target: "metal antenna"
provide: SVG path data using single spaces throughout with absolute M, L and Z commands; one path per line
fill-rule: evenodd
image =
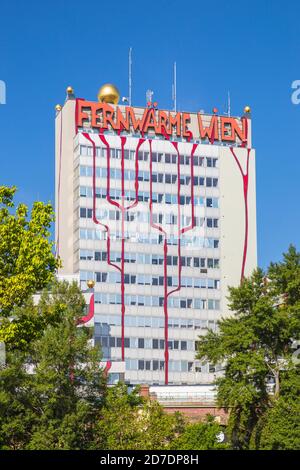
M 177 107 L 177 91 L 176 86 L 177 88 L 176 77 L 176 62 L 174 62 L 173 75 L 172 95 L 172 97 L 174 105 L 174 111 L 176 111 Z
M 129 106 L 131 106 L 132 102 L 132 47 L 130 47 L 129 52 L 129 96 L 128 98 L 129 102 Z
M 230 97 L 230 93 L 228 90 L 228 98 L 227 113 L 230 118 L 231 112 L 231 104 Z
M 152 102 L 152 98 L 154 93 L 151 89 L 148 89 L 146 92 L 146 99 L 147 103 L 151 103 Z

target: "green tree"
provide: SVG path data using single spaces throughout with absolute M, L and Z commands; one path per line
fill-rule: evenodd
M 299 339 L 300 330 L 299 323 L 300 289 L 300 255 L 291 246 L 282 263 L 271 264 L 266 273 L 259 269 L 255 271 L 248 279 L 244 279 L 239 287 L 230 289 L 229 306 L 233 313 L 232 317 L 222 319 L 219 323 L 217 332 L 209 331 L 207 335 L 199 339 L 197 358 L 209 360 L 213 364 L 224 363 L 225 375 L 217 380 L 218 390 L 218 405 L 230 409 L 229 425 L 228 429 L 234 447 L 240 449 L 248 448 L 253 431 L 273 404 L 281 395 L 281 381 L 283 374 L 294 370 L 295 366 L 291 359 L 293 354 L 292 339 Z M 268 384 L 272 379 L 275 385 L 273 394 L 269 393 Z
M 268 410 L 258 423 L 252 435 L 250 445 L 251 449 L 272 450 L 300 450 L 300 423 L 299 419 L 300 413 L 300 368 L 299 364 L 293 368 L 283 371 L 281 375 L 281 380 L 280 395 L 278 399 L 271 402 Z
M 74 315 L 80 316 L 85 307 L 85 299 L 80 295 L 78 295 L 78 288 L 76 284 L 70 285 L 53 281 L 50 287 L 51 291 L 46 290 L 42 291 L 39 302 L 35 303 L 31 297 L 25 301 L 23 307 L 14 307 L 11 313 L 13 318 L 3 318 L 0 330 L 0 341 L 5 342 L 6 350 L 26 350 L 30 349 L 31 343 L 42 336 L 47 325 L 54 325 L 60 323 L 64 317 L 67 311 L 71 309 Z M 64 295 L 67 295 L 68 305 L 64 301 Z
M 166 414 L 158 402 L 143 398 L 139 396 L 139 391 L 138 387 L 129 393 L 126 384 L 119 383 L 119 384 L 109 389 L 107 393 L 101 419 L 98 423 L 98 437 L 95 443 L 95 448 L 109 450 L 151 450 L 168 449 L 170 444 L 175 438 L 177 433 L 181 431 L 183 427 L 183 419 L 179 414 L 171 415 Z
M 60 305 L 60 320 L 46 327 L 42 336 L 31 344 L 28 351 L 13 350 L 8 353 L 6 366 L 0 370 L 0 449 L 89 449 L 94 439 L 96 424 L 99 419 L 105 390 L 105 380 L 99 363 L 101 358 L 99 349 L 90 345 L 90 329 L 76 326 L 78 320 L 84 313 L 84 300 L 80 291 L 76 284 L 70 285 L 65 282 L 55 284 L 52 291 L 44 296 L 42 302 L 48 303 L 51 311 L 51 305 Z
M 177 450 L 215 450 L 228 449 L 228 444 L 223 442 L 219 442 L 218 438 L 224 430 L 219 424 L 215 422 L 213 416 L 207 416 L 206 421 L 197 423 L 187 424 L 184 430 L 181 435 L 174 439 L 170 446 L 170 449 Z
M 43 288 L 53 279 L 53 275 L 59 263 L 52 252 L 53 244 L 49 240 L 50 233 L 49 229 L 54 219 L 54 213 L 51 204 L 45 204 L 41 202 L 35 202 L 28 218 L 28 207 L 24 204 L 19 204 L 12 213 L 15 206 L 13 200 L 17 187 L 10 187 L 0 186 L 0 311 L 2 317 L 8 317 L 15 306 L 20 306 L 35 292 Z

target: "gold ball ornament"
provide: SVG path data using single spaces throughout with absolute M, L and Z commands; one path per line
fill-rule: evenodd
M 251 110 L 250 106 L 245 106 L 244 111 L 246 113 L 250 113 L 251 111 Z
M 118 104 L 120 96 L 120 94 L 117 88 L 112 84 L 104 84 L 99 90 L 98 94 L 98 98 L 99 102 L 103 102 L 113 104 Z
M 92 289 L 95 285 L 95 281 L 91 279 L 89 280 L 87 280 L 87 285 L 89 289 Z
M 69 86 L 68 86 L 66 90 L 67 94 L 73 94 L 74 92 L 74 91 L 73 87 Z
M 62 108 L 63 107 L 59 104 L 58 104 L 55 106 L 55 110 L 58 112 L 60 112 Z

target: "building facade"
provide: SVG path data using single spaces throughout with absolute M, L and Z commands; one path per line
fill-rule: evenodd
M 56 113 L 56 249 L 63 262 L 60 274 L 77 276 L 83 290 L 88 290 L 87 281 L 95 281 L 87 325 L 93 325 L 95 342 L 101 344 L 103 356 L 107 368 L 116 379 L 122 373 L 127 383 L 170 384 L 210 383 L 218 372 L 212 365 L 195 361 L 195 350 L 198 337 L 217 327 L 217 319 L 230 314 L 227 304 L 228 286 L 235 286 L 256 267 L 256 229 L 255 152 L 251 144 L 251 117 L 249 110 L 241 117 L 221 116 L 215 111 L 212 115 L 159 110 L 150 103 L 144 109 L 114 104 L 110 97 L 101 97 L 99 102 L 77 99 L 70 88 L 65 103 Z

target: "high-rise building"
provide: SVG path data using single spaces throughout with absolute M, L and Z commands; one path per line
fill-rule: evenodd
M 256 247 L 255 152 L 251 144 L 251 113 L 247 106 L 242 117 L 220 115 L 215 108 L 212 114 L 160 110 L 156 103 L 148 102 L 146 108 L 118 105 L 118 91 L 111 85 L 100 90 L 98 102 L 76 98 L 70 86 L 65 104 L 56 108 L 56 236 L 57 250 L 63 264 L 59 274 L 77 276 L 83 290 L 87 289 L 87 280 L 95 281 L 88 320 L 95 325 L 94 341 L 102 346 L 103 358 L 113 378 L 122 373 L 127 383 L 172 384 L 209 383 L 218 372 L 212 365 L 201 363 L 195 359 L 195 349 L 198 337 L 217 327 L 218 318 L 230 314 L 227 304 L 228 286 L 235 286 L 257 266 Z

